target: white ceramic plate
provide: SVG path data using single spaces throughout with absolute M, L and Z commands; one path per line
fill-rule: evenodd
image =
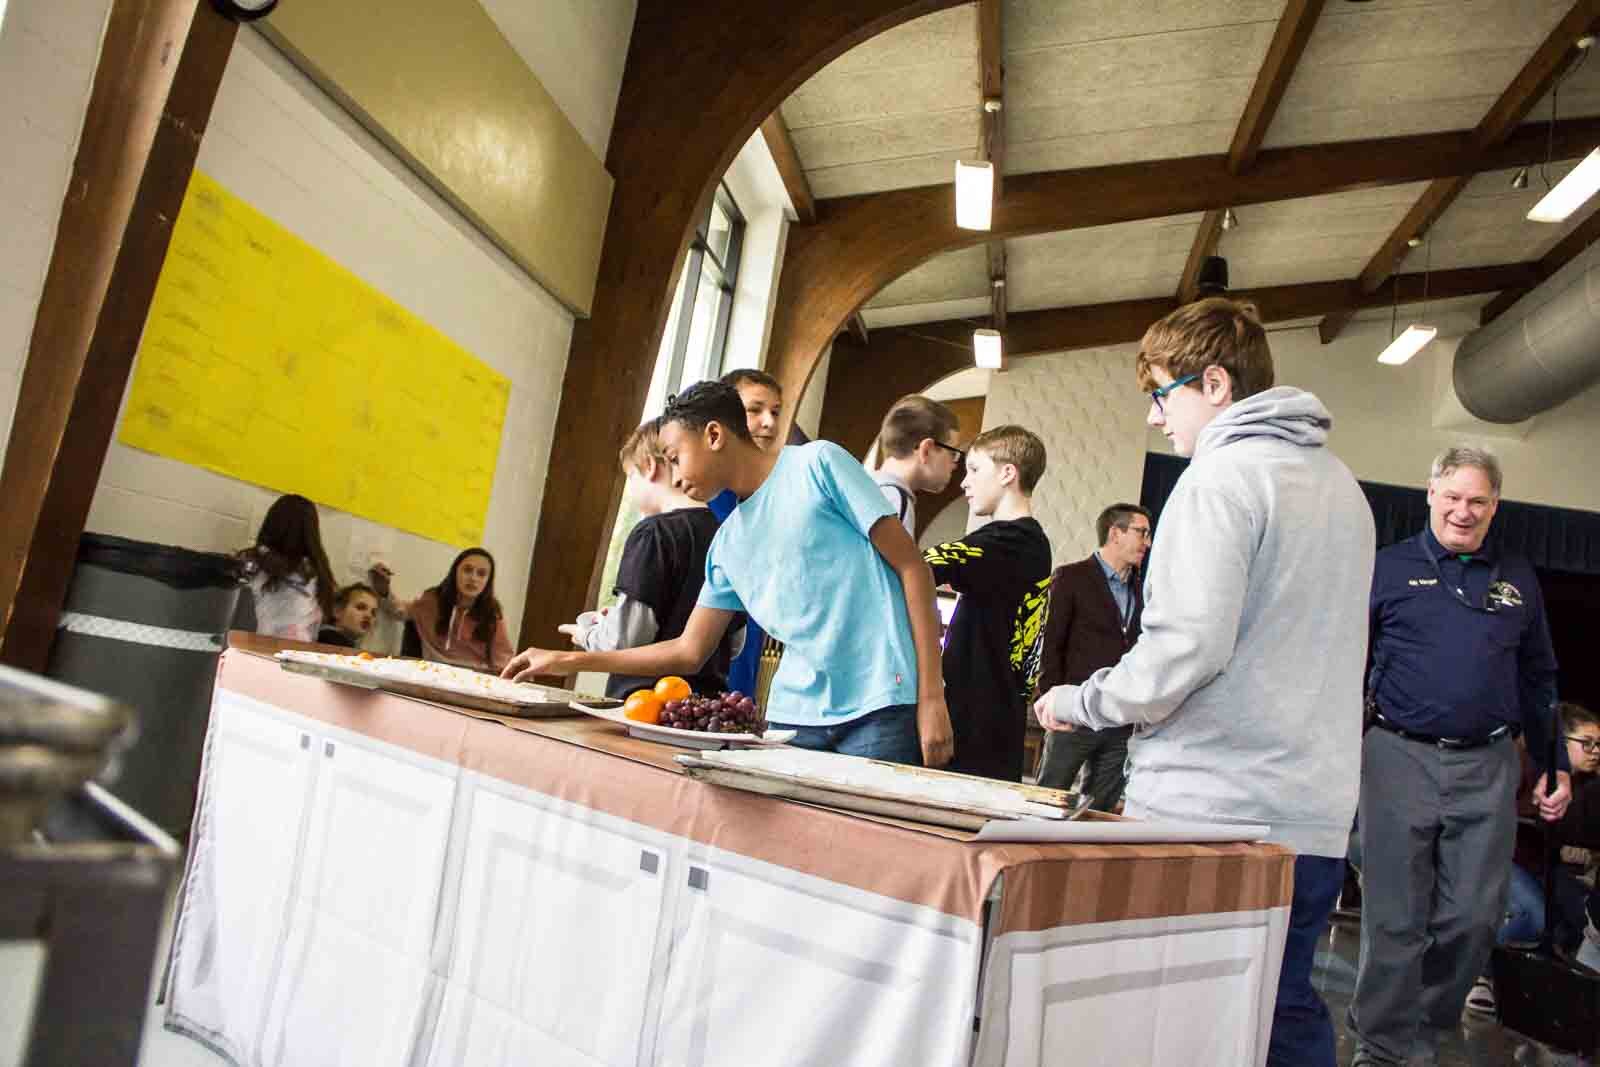
M 620 708 L 598 708 L 574 702 L 568 706 L 587 714 L 624 726 L 632 736 L 677 746 L 701 749 L 718 749 L 731 746 L 784 745 L 796 736 L 796 730 L 770 730 L 760 737 L 747 733 L 693 731 L 672 727 L 645 723 L 626 718 Z

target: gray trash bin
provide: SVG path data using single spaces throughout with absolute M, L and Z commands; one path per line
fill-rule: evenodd
M 173 836 L 186 837 L 193 811 L 217 660 L 241 593 L 240 567 L 235 557 L 87 533 L 81 539 L 75 570 L 47 669 L 48 675 L 114 698 L 134 708 L 138 717 L 136 738 L 102 778 L 109 790 Z

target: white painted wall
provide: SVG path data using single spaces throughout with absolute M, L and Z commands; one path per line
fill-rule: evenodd
M 481 0 L 483 7 L 599 159 L 605 161 L 636 10 L 636 0 Z
M 794 423 L 812 439 L 816 439 L 819 432 L 820 418 L 826 393 L 828 377 L 831 365 L 831 355 L 832 345 L 830 344 L 818 363 L 794 416 Z
M 1150 402 L 1133 388 L 1131 372 L 1133 345 L 1017 360 L 1012 369 L 991 376 L 983 423 L 984 430 L 1008 423 L 1017 423 L 1037 433 L 1046 445 L 1047 469 L 1033 495 L 1033 509 L 1051 542 L 1053 560 L 1058 564 L 1082 559 L 1095 548 L 1094 521 L 1106 505 L 1121 500 L 1137 501 L 1142 478 L 1145 446 L 1144 413 Z
M 558 303 L 457 215 L 253 31 L 242 31 L 226 72 L 197 165 L 233 192 L 438 329 L 511 380 L 512 385 L 484 537 L 498 561 L 497 589 L 513 627 L 520 616 L 573 319 Z M 113 443 L 87 524 L 94 531 L 226 552 L 248 544 L 276 492 Z M 352 581 L 379 557 L 396 569 L 400 591 L 413 593 L 441 579 L 458 549 L 322 507 L 323 538 L 337 578 Z
M 1448 389 L 1451 364 L 1458 341 L 1476 325 L 1476 313 L 1456 313 L 1437 320 L 1441 338 L 1403 368 L 1379 368 L 1374 359 L 1389 340 L 1389 322 L 1372 320 L 1353 322 L 1332 346 L 1320 346 L 1314 326 L 1270 334 L 1279 381 L 1315 392 L 1335 416 L 1330 445 L 1362 480 L 1423 487 L 1434 455 L 1451 444 L 1465 442 L 1488 446 L 1500 457 L 1505 475 L 1504 495 L 1507 499 L 1600 512 L 1600 478 L 1594 470 L 1594 457 L 1600 450 L 1600 389 L 1593 389 L 1530 421 L 1521 437 L 1518 431 L 1469 419 L 1467 428 L 1435 428 L 1433 417 Z
M 746 222 L 724 357 L 724 369 L 764 366 L 775 302 L 790 223 L 788 198 L 781 177 L 759 130 L 746 143 L 723 178 Z
M 4 253 L 0 257 L 0 455 L 9 436 L 23 368 L 93 80 L 110 0 L 9 0 L 0 29 L 0 144 L 5 146 L 6 161 L 0 167 L 0 233 L 4 234 Z
M 520 619 L 572 324 L 570 315 L 250 30 L 241 31 L 198 163 L 239 195 L 506 375 L 513 383 L 484 538 L 501 565 L 496 584 L 510 620 Z M 7 233 L 7 254 L 0 258 L 0 435 L 8 434 L 20 375 L 99 52 L 110 0 L 11 0 L 0 36 L 0 133 L 9 159 L 0 173 L 0 232 Z M 248 544 L 275 492 L 113 444 L 93 503 L 89 530 L 226 552 Z M 531 5 L 504 5 L 522 20 L 508 36 L 596 152 L 605 155 L 633 19 L 634 0 L 600 0 L 594 4 L 543 0 Z M 337 578 L 350 581 L 378 557 L 396 567 L 401 592 L 415 591 L 441 578 L 456 549 L 325 508 L 322 532 Z M 540 41 L 528 47 L 530 26 Z

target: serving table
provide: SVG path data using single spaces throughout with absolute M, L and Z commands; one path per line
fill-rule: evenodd
M 817 807 L 690 780 L 672 759 L 681 750 L 633 738 L 600 719 L 514 720 L 286 673 L 267 657 L 279 644 L 239 640 L 221 657 L 167 983 L 166 1022 L 240 1065 L 828 1065 L 1263 1064 L 1292 890 L 1292 853 L 1264 844 L 1027 845 L 973 842 L 973 833 Z

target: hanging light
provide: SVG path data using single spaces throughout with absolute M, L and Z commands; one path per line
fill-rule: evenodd
M 1220 226 L 1223 231 L 1230 231 L 1238 226 L 1238 219 L 1231 208 L 1226 208 L 1220 222 Z
M 970 163 L 958 160 L 955 165 L 956 203 L 956 223 L 959 228 L 986 231 L 991 228 L 994 182 L 993 164 L 986 162 Z
M 1002 365 L 1003 348 L 1001 334 L 996 330 L 988 328 L 978 328 L 973 333 L 973 346 L 975 365 L 980 368 L 989 369 L 1000 369 Z
M 1394 331 L 1397 324 L 1398 290 L 1398 276 L 1390 280 L 1394 290 L 1391 324 L 1391 341 L 1377 357 L 1378 363 L 1394 366 L 1404 365 L 1436 338 L 1438 330 L 1435 326 L 1413 323 L 1404 332 L 1395 337 Z M 1427 244 L 1427 259 L 1424 272 L 1423 295 L 1423 308 L 1426 312 L 1428 279 L 1431 269 L 1431 234 Z M 1413 248 L 1422 243 L 1420 238 L 1412 237 L 1407 244 Z
M 1553 136 L 1558 114 L 1561 85 L 1587 61 L 1589 51 L 1595 42 L 1595 36 L 1586 35 L 1579 38 L 1575 46 L 1580 52 L 1579 59 L 1565 70 L 1551 88 L 1550 137 L 1547 142 L 1547 156 L 1540 170 L 1547 192 L 1525 216 L 1530 222 L 1557 223 L 1563 222 L 1600 189 L 1600 148 L 1593 150 L 1551 189 L 1546 169 L 1552 161 L 1554 140 Z
M 1389 344 L 1378 357 L 1378 363 L 1390 365 L 1403 365 L 1435 339 L 1438 329 L 1432 326 L 1412 324 Z
M 1528 171 L 1526 167 L 1521 167 L 1513 175 L 1510 185 L 1513 190 L 1523 190 L 1527 188 L 1529 183 L 1528 176 Z
M 1525 216 L 1529 221 L 1547 223 L 1563 222 L 1600 189 L 1600 149 L 1595 149 L 1539 200 Z

